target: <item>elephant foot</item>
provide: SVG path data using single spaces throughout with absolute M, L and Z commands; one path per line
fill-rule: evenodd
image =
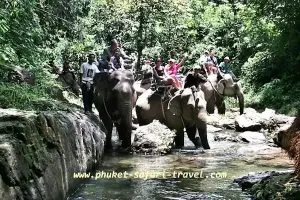
M 193 141 L 194 144 L 196 148 L 197 149 L 201 147 L 202 147 L 201 141 L 199 137 L 196 137 Z
M 184 138 L 183 138 L 176 136 L 175 139 L 175 148 L 183 148 L 184 146 Z
M 202 146 L 204 147 L 202 148 L 206 149 L 210 149 L 210 146 L 207 144 L 206 144 Z

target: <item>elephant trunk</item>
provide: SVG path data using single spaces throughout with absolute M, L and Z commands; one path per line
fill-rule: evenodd
M 131 98 L 130 100 L 126 100 L 122 102 L 119 106 L 120 106 L 120 122 L 118 130 L 120 140 L 122 140 L 122 146 L 126 148 L 130 146 L 131 145 L 131 141 L 132 123 L 132 115 L 133 103 Z
M 239 103 L 240 113 L 241 116 L 244 112 L 244 95 L 241 91 L 241 93 L 238 93 L 237 95 Z

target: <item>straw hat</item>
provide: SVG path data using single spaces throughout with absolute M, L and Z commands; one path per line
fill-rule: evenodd
M 226 60 L 230 61 L 229 57 L 228 56 L 223 59 Z
M 171 62 L 175 63 L 176 61 L 176 60 L 171 58 L 170 60 L 169 58 L 169 62 Z

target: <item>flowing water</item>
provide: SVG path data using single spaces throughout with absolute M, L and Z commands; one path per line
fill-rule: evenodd
M 211 150 L 193 150 L 193 146 L 189 140 L 185 137 L 185 143 L 186 147 L 182 150 L 173 150 L 172 154 L 163 156 L 122 155 L 114 151 L 105 154 L 103 162 L 101 166 L 94 174 L 94 178 L 87 179 L 72 196 L 67 199 L 72 200 L 86 200 L 103 199 L 112 200 L 146 200 L 167 199 L 174 200 L 197 199 L 250 199 L 250 196 L 242 192 L 236 183 L 232 183 L 234 179 L 247 175 L 251 172 L 278 171 L 293 169 L 291 163 L 284 153 L 278 148 L 270 147 L 265 144 L 258 144 L 254 145 L 229 142 L 224 141 L 220 142 L 213 141 L 213 134 L 209 134 Z M 121 173 L 119 177 L 111 178 L 104 178 L 104 173 L 114 172 Z M 182 173 L 179 178 L 178 173 Z M 96 175 L 99 179 L 95 180 Z M 117 136 L 114 136 L 115 141 Z

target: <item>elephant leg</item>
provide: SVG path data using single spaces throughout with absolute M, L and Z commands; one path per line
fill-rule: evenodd
M 175 148 L 180 148 L 184 147 L 184 130 L 177 130 L 176 132 L 175 141 L 174 139 L 175 143 Z
M 210 149 L 210 148 L 207 137 L 207 125 L 205 121 L 198 121 L 197 124 L 198 131 L 201 141 L 201 143 L 204 149 Z
M 225 113 L 226 105 L 225 107 L 224 97 L 220 96 L 221 95 L 216 95 L 216 105 L 218 110 L 218 114 L 220 114 L 224 115 Z
M 111 149 L 112 148 L 111 137 L 112 139 L 112 134 L 113 124 L 111 120 L 107 114 L 106 113 L 102 113 L 104 114 L 100 114 L 103 116 L 100 116 L 107 131 L 106 138 L 105 148 L 107 149 Z
M 214 114 L 215 104 L 215 95 L 212 95 L 207 101 L 206 109 L 209 114 Z
M 126 124 L 124 123 L 120 123 L 122 124 L 117 125 L 117 131 L 119 134 L 119 138 L 122 142 L 122 147 L 125 148 L 130 147 L 131 145 L 131 133 L 132 127 L 130 127 Z
M 202 146 L 201 143 L 200 138 L 198 137 L 196 137 L 196 133 L 197 129 L 196 124 L 195 124 L 191 126 L 187 126 L 185 127 L 186 129 L 187 134 L 190 140 L 192 141 L 196 148 L 198 148 Z

